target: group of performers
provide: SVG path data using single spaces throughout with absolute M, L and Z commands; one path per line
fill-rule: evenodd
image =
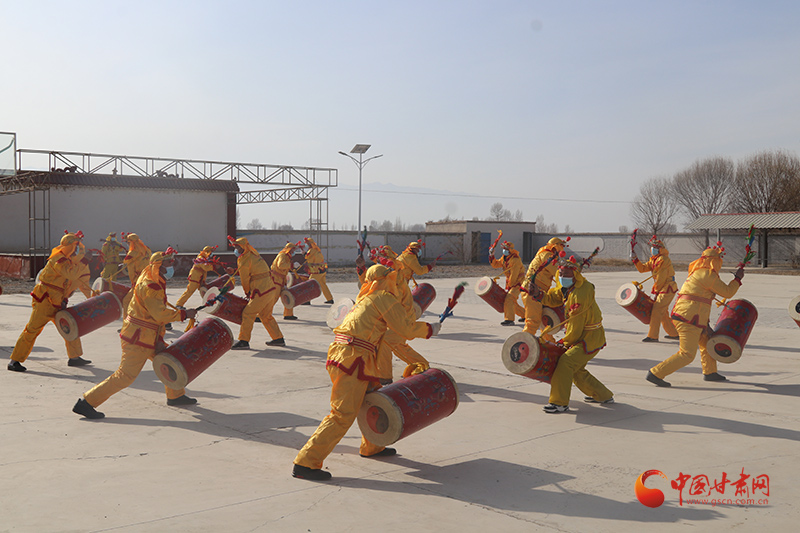
M 103 278 L 112 280 L 125 264 L 132 289 L 125 295 L 123 325 L 120 333 L 122 356 L 118 370 L 88 391 L 75 404 L 72 411 L 90 419 L 104 418 L 97 408 L 111 396 L 132 384 L 147 361 L 167 347 L 164 338 L 167 325 L 175 321 L 194 320 L 198 310 L 184 307 L 194 292 L 206 286 L 208 273 L 227 274 L 230 285 L 238 274 L 246 299 L 235 350 L 249 349 L 254 323 L 260 319 L 271 339 L 267 346 L 286 346 L 285 338 L 272 313 L 289 273 L 296 271 L 291 259 L 302 242 L 286 244 L 270 266 L 246 238 L 228 239 L 237 261 L 235 269 L 220 262 L 214 254 L 216 247 L 206 246 L 197 256 L 188 277 L 188 285 L 174 307 L 167 302 L 166 280 L 171 278 L 177 253 L 171 248 L 153 253 L 134 232 L 122 236 L 128 247 L 120 265 L 118 254 L 123 247 L 110 233 L 103 246 Z M 408 345 L 408 340 L 439 335 L 441 321 L 430 323 L 417 320 L 409 282 L 431 271 L 434 265 L 422 266 L 419 259 L 422 242 L 414 241 L 399 255 L 387 245 L 373 251 L 375 264 L 368 268 L 361 254 L 356 262 L 360 288 L 354 306 L 334 331 L 334 338 L 328 349 L 326 365 L 332 384 L 330 411 L 293 461 L 293 477 L 324 481 L 332 476 L 322 468 L 324 461 L 354 422 L 368 392 L 392 381 L 392 353 L 406 363 L 404 378 L 427 371 L 430 362 Z M 502 257 L 495 260 L 492 246 L 491 263 L 507 276 L 502 326 L 513 325 L 516 316 L 524 321 L 524 331 L 534 335 L 543 327 L 542 341 L 554 341 L 549 326 L 543 326 L 543 307 L 564 307 L 565 334 L 557 343 L 563 350 L 551 377 L 549 403 L 543 408 L 546 413 L 567 412 L 573 383 L 585 396 L 585 401 L 608 405 L 614 403 L 614 394 L 586 369 L 587 364 L 607 344 L 594 286 L 582 275 L 588 261 L 565 251 L 566 241 L 554 237 L 536 253 L 526 272 L 519 255 L 510 241 L 502 242 Z M 659 328 L 663 324 L 667 338 L 680 340 L 679 352 L 649 370 L 646 380 L 664 388 L 671 385 L 663 378 L 691 362 L 700 346 L 704 380 L 723 381 L 706 349 L 711 300 L 715 295 L 734 296 L 745 273 L 740 266 L 730 283 L 724 284 L 718 275 L 723 261 L 721 247 L 708 248 L 689 267 L 689 277 L 678 292 L 672 315 L 667 313 L 677 287 L 666 247 L 654 236 L 650 241 L 652 256 L 643 263 L 632 253 L 633 263 L 640 272 L 653 272 L 655 301 L 646 342 L 658 342 Z M 38 335 L 59 310 L 66 308 L 70 294 L 77 289 L 90 296 L 87 262 L 80 232 L 66 233 L 51 254 L 33 291 L 32 314 L 13 350 L 7 369 L 21 373 Z M 325 280 L 326 265 L 320 249 L 311 238 L 305 238 L 308 275 L 318 282 L 327 305 L 334 302 Z M 396 449 L 376 445 L 363 436 L 360 451 L 362 457 L 394 456 Z M 185 406 L 197 403 L 182 390 L 165 386 L 168 406 Z M 65 342 L 70 366 L 86 365 L 79 339 Z M 284 319 L 296 318 L 291 307 L 284 309 Z M 524 307 L 516 302 L 521 293 Z

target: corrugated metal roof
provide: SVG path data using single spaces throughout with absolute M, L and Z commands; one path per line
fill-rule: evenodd
M 182 190 L 212 191 L 238 192 L 239 188 L 236 182 L 229 180 L 222 180 L 177 178 L 143 177 L 112 175 L 65 173 L 50 172 L 41 174 L 37 179 L 42 183 L 54 186 L 68 186 L 116 188 L 159 189 Z
M 715 214 L 703 215 L 685 227 L 689 230 L 748 229 L 752 224 L 758 229 L 800 229 L 800 212 L 774 212 L 772 213 L 751 213 L 729 214 Z

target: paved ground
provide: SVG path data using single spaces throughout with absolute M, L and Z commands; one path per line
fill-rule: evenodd
M 518 327 L 500 327 L 501 316 L 474 295 L 475 278 L 438 338 L 411 342 L 436 367 L 449 371 L 459 384 L 460 404 L 453 415 L 397 443 L 398 456 L 386 460 L 358 457 L 359 432 L 355 425 L 325 463 L 335 478 L 322 484 L 291 478 L 292 458 L 328 410 L 329 381 L 323 365 L 331 333 L 324 322 L 328 305 L 298 307 L 299 322 L 280 322 L 289 346 L 266 349 L 267 333 L 257 324 L 250 352 L 230 352 L 188 386 L 200 403 L 192 408 L 167 407 L 162 386 L 148 364 L 134 385 L 104 403 L 105 420 L 91 422 L 70 412 L 77 397 L 116 369 L 120 353 L 116 322 L 83 338 L 90 367 L 68 368 L 63 341 L 51 324 L 40 337 L 23 374 L 0 371 L 0 510 L 0 531 L 279 531 L 300 532 L 377 531 L 675 531 L 680 524 L 706 531 L 792 531 L 798 522 L 800 413 L 800 329 L 787 315 L 786 305 L 800 290 L 795 277 L 748 274 L 738 295 L 755 303 L 760 314 L 742 360 L 719 369 L 731 379 L 726 383 L 702 382 L 699 360 L 670 377 L 672 389 L 657 388 L 643 380 L 648 368 L 676 351 L 677 342 L 643 345 L 646 328 L 614 302 L 615 289 L 635 276 L 628 272 L 600 272 L 587 275 L 596 286 L 609 343 L 588 368 L 615 392 L 615 406 L 587 405 L 575 388 L 569 414 L 545 415 L 549 385 L 508 373 L 500 359 L 501 344 Z M 0 295 L 0 352 L 7 358 L 28 317 L 30 297 L 24 294 Z M 639 475 L 652 468 L 665 474 L 650 476 L 645 486 L 663 491 L 666 500 L 659 508 L 644 507 L 634 496 L 634 483 Z M 730 501 L 716 505 L 686 502 L 692 485 L 719 480 L 724 474 L 731 483 L 705 497 Z M 440 295 L 430 308 L 438 314 L 459 278 L 431 280 Z M 356 296 L 354 283 L 333 283 L 335 297 Z M 747 475 L 748 495 L 737 495 L 733 483 Z M 670 485 L 682 475 L 690 475 L 682 494 Z M 752 487 L 752 481 L 769 479 L 769 490 Z M 178 299 L 180 288 L 169 289 L 170 300 Z M 737 505 L 745 497 L 755 503 Z

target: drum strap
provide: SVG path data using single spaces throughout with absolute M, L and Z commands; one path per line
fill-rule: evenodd
M 363 348 L 369 351 L 374 354 L 377 352 L 376 346 L 367 341 L 351 336 L 343 334 L 337 333 L 335 334 L 334 343 L 337 344 L 352 345 L 358 347 Z
M 706 298 L 701 297 L 688 294 L 682 294 L 680 293 L 677 295 L 677 299 L 685 299 L 702 303 L 710 305 L 712 303 L 712 299 Z
M 598 323 L 590 324 L 585 325 L 583 329 L 584 329 L 584 331 L 596 330 L 601 328 L 603 323 L 599 322 Z
M 157 331 L 160 328 L 158 324 L 153 323 L 140 319 L 128 315 L 125 319 L 125 321 L 131 324 L 148 329 L 155 330 Z

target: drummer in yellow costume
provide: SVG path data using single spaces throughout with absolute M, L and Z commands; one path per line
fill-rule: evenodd
M 15 344 L 8 366 L 9 371 L 23 372 L 27 369 L 21 364 L 28 358 L 38 337 L 48 322 L 53 321 L 56 313 L 67 306 L 69 296 L 78 286 L 79 268 L 75 257 L 81 238 L 73 233 L 68 233 L 61 238 L 60 244 L 53 249 L 44 268 L 39 275 L 39 281 L 31 292 L 33 308 L 28 322 Z M 83 353 L 80 337 L 72 341 L 65 341 L 69 366 L 82 366 L 92 362 L 81 357 Z
M 267 346 L 285 346 L 283 335 L 276 321 L 272 315 L 274 306 L 280 294 L 279 289 L 273 282 L 271 270 L 259 253 L 248 241 L 246 237 L 241 237 L 232 242 L 237 260 L 238 270 L 242 286 L 249 301 L 242 313 L 242 322 L 237 342 L 233 345 L 232 349 L 241 350 L 250 348 L 249 343 L 256 317 L 260 318 L 272 340 L 267 342 Z
M 126 251 L 125 247 L 116 240 L 116 232 L 109 234 L 105 240 L 101 248 L 101 255 L 104 265 L 101 275 L 102 278 L 111 281 L 115 280 L 120 271 L 120 260 L 119 253 Z
M 545 292 L 549 290 L 558 269 L 558 256 L 564 248 L 564 241 L 557 237 L 552 237 L 545 246 L 539 249 L 530 264 L 521 286 L 522 290 L 522 299 L 525 311 L 525 324 L 523 331 L 535 335 L 541 325 L 543 308 L 542 303 L 530 295 L 531 287 L 531 279 L 535 279 L 535 284 L 538 289 Z M 549 334 L 544 337 L 553 338 Z
M 389 327 L 407 339 L 418 338 L 428 338 L 439 333 L 440 323 L 415 322 L 396 298 L 396 274 L 383 265 L 373 265 L 367 270 L 364 284 L 361 288 L 355 305 L 339 327 L 334 329 L 335 339 L 329 347 L 326 366 L 332 383 L 331 400 L 331 411 L 295 458 L 292 476 L 299 478 L 320 481 L 330 479 L 331 473 L 321 470 L 324 461 L 355 421 L 367 391 L 379 388 L 379 356 L 376 348 Z M 376 446 L 362 436 L 360 455 L 366 457 L 395 455 L 396 449 Z
M 152 252 L 141 240 L 137 234 L 133 233 L 123 234 L 123 240 L 129 243 L 129 248 L 127 253 L 122 262 L 126 265 L 131 287 L 134 287 L 140 274 L 148 265 Z M 124 313 L 126 313 L 133 295 L 132 289 L 123 299 L 122 303 Z
M 326 304 L 333 304 L 333 297 L 326 283 L 326 274 L 328 266 L 324 259 L 321 249 L 312 238 L 308 237 L 304 239 L 309 248 L 305 255 L 305 259 L 311 279 L 315 279 L 319 283 L 322 293 L 326 300 Z
M 78 400 L 72 411 L 91 419 L 103 418 L 104 414 L 95 409 L 114 394 L 130 386 L 138 376 L 146 362 L 154 357 L 157 352 L 166 347 L 164 342 L 165 324 L 178 320 L 182 321 L 196 316 L 197 310 L 177 310 L 167 307 L 165 274 L 169 265 L 174 261 L 174 257 L 161 252 L 152 253 L 148 266 L 141 273 L 132 291 L 132 299 L 120 333 L 122 355 L 119 368 L 109 377 L 88 391 Z M 178 390 L 165 387 L 168 406 L 194 405 L 197 400 L 185 396 L 185 389 Z
M 502 259 L 496 259 L 492 251 L 489 256 L 492 268 L 502 268 L 506 279 L 506 284 L 505 288 L 507 292 L 504 303 L 504 320 L 501 325 L 508 326 L 514 324 L 515 314 L 521 317 L 525 316 L 524 308 L 517 303 L 517 300 L 521 291 L 521 285 L 524 278 L 524 266 L 518 252 L 514 249 L 514 245 L 508 241 L 503 241 L 501 246 L 503 251 Z
M 278 253 L 271 266 L 272 280 L 276 287 L 278 294 L 277 298 L 280 298 L 280 294 L 283 288 L 286 284 L 288 273 L 293 270 L 292 259 L 297 244 L 287 242 L 283 249 Z M 288 308 L 284 306 L 284 310 L 283 314 L 284 320 L 297 320 L 297 317 L 293 315 L 293 308 Z
M 213 253 L 218 247 L 216 246 L 206 246 L 193 261 L 193 265 L 189 272 L 188 279 L 189 282 L 187 288 L 179 298 L 176 303 L 176 307 L 183 307 L 191 296 L 201 287 L 205 285 L 206 278 L 209 272 L 214 271 L 215 265 L 210 260 Z
M 654 235 L 649 242 L 651 249 L 652 256 L 646 263 L 642 263 L 632 251 L 633 263 L 640 273 L 653 272 L 653 285 L 652 292 L 655 298 L 650 319 L 648 335 L 641 341 L 646 342 L 658 342 L 659 329 L 662 324 L 668 339 L 678 339 L 678 333 L 676 328 L 669 316 L 669 306 L 674 298 L 677 291 L 677 285 L 674 278 L 674 271 L 669 254 L 663 242 Z
M 595 300 L 595 290 L 593 285 L 581 275 L 581 263 L 573 256 L 566 260 L 562 257 L 558 272 L 558 284 L 543 295 L 542 304 L 555 308 L 563 303 L 567 320 L 565 336 L 560 342 L 566 349 L 565 353 L 561 356 L 551 379 L 550 402 L 542 409 L 547 413 L 567 412 L 573 383 L 585 394 L 585 402 L 608 404 L 614 403 L 613 393 L 586 369 L 586 365 L 606 344 L 601 312 Z M 534 297 L 538 296 L 538 291 L 534 291 Z
M 688 277 L 679 291 L 671 316 L 678 332 L 680 345 L 678 352 L 649 370 L 646 379 L 657 386 L 668 387 L 672 385 L 663 378 L 691 363 L 695 357 L 699 346 L 701 353 L 701 365 L 705 381 L 724 381 L 727 379 L 717 372 L 717 362 L 709 354 L 706 348 L 706 343 L 708 339 L 709 319 L 712 301 L 716 295 L 728 298 L 735 296 L 745 272 L 741 266 L 734 274 L 734 279 L 726 284 L 720 278 L 718 273 L 722 265 L 722 258 L 724 251 L 720 246 L 705 249 L 700 258 L 689 264 Z

